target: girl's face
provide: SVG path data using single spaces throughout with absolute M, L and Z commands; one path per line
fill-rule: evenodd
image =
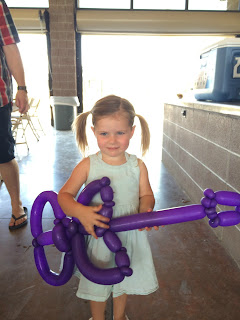
M 115 114 L 108 116 L 100 118 L 92 129 L 97 139 L 98 146 L 102 153 L 103 161 L 105 157 L 106 160 L 114 157 L 117 160 L 125 159 L 125 152 L 129 145 L 130 139 L 132 138 L 135 128 L 130 126 L 128 119 L 124 114 L 120 113 L 115 113 Z

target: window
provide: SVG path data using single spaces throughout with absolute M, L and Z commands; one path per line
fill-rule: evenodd
M 143 9 L 162 10 L 184 10 L 185 8 L 186 0 L 146 0 L 134 0 L 133 4 L 133 8 L 136 9 Z
M 78 3 L 78 7 L 81 8 L 87 8 L 106 9 L 130 9 L 130 0 L 79 0 Z
M 5 0 L 6 3 L 9 8 L 44 8 L 48 8 L 49 6 L 49 0 L 14 0 Z
M 188 3 L 188 9 L 191 10 L 199 10 L 218 11 L 226 11 L 228 6 L 228 2 L 230 2 L 232 1 L 226 0 L 189 0 Z M 238 10 L 238 8 L 234 8 L 236 9 L 230 9 L 233 10 Z
M 80 8 L 111 9 L 120 9 L 151 10 L 192 10 L 215 11 L 228 11 L 226 10 L 235 11 L 239 11 L 240 4 L 238 0 L 78 0 L 78 7 Z M 13 2 L 17 2 L 16 0 Z

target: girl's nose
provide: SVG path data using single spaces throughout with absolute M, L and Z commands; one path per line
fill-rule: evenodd
M 110 144 L 111 143 L 115 143 L 116 139 L 115 135 L 111 135 L 109 139 Z

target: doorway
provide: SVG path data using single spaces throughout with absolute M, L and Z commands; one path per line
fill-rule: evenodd
M 28 91 L 28 95 L 29 99 L 33 98 L 37 100 L 40 99 L 40 104 L 38 109 L 41 122 L 46 132 L 50 129 L 50 113 L 49 92 L 48 69 L 47 43 L 45 34 L 35 34 L 19 33 L 20 42 L 18 45 L 21 56 L 23 63 L 25 74 L 26 83 Z M 15 81 L 13 81 L 13 93 L 15 98 L 16 90 L 17 86 Z
M 194 84 L 194 80 L 199 67 L 199 60 L 200 53 L 203 48 L 223 39 L 223 37 L 203 36 L 163 36 L 123 35 L 82 35 L 82 55 L 83 77 L 83 105 L 84 111 L 90 110 L 97 100 L 107 95 L 112 94 L 118 95 L 127 99 L 133 104 L 135 111 L 145 117 L 148 122 L 151 134 L 151 144 L 149 152 L 144 160 L 149 163 L 149 174 L 155 176 L 155 172 L 151 172 L 152 162 L 161 162 L 163 122 L 163 111 L 165 102 L 173 102 L 178 100 L 177 94 L 181 93 L 187 99 L 194 99 L 192 89 Z M 132 141 L 128 151 L 139 156 L 140 130 L 137 130 L 133 139 L 138 140 L 139 144 Z M 90 142 L 94 149 L 96 146 L 94 139 Z

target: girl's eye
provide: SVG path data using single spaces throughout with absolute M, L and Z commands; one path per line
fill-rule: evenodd
M 104 132 L 100 133 L 100 135 L 105 136 L 107 135 L 107 132 Z
M 121 132 L 116 133 L 119 135 L 124 135 L 126 133 L 119 131 Z

